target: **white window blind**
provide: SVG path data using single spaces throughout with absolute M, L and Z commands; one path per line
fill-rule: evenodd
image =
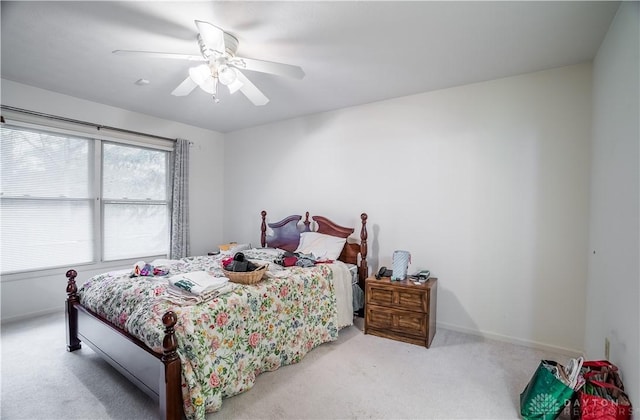
M 104 260 L 131 258 L 143 255 L 152 255 L 167 254 L 169 239 L 169 209 L 167 181 L 167 152 L 108 143 L 103 144 L 103 181 L 104 231 L 104 247 L 103 254 Z
M 8 272 L 62 266 L 73 263 L 91 262 L 94 258 L 93 213 L 93 165 L 94 159 L 93 142 L 87 139 L 62 136 L 44 132 L 2 126 L 0 133 L 1 137 L 0 160 L 2 168 L 0 188 L 1 234 L 0 259 L 2 272 Z
M 52 132 L 32 126 L 14 126 L 4 123 L 0 129 L 1 146 L 0 153 L 1 173 L 0 198 L 0 272 L 5 273 L 29 271 L 58 267 L 72 267 L 79 264 L 168 255 L 169 246 L 170 203 L 169 196 L 170 153 L 165 148 L 143 147 L 74 135 L 69 132 Z

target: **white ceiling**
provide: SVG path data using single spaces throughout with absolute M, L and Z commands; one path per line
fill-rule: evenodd
M 593 58 L 619 5 L 615 2 L 572 1 L 568 2 L 513 2 L 349 1 L 342 2 L 310 1 L 138 2 L 35 2 L 2 0 L 1 5 L 1 64 L 2 78 L 84 99 L 222 132 L 226 132 L 289 118 L 449 87 L 579 63 Z M 238 56 L 299 65 L 307 75 L 302 81 L 248 71 L 244 72 L 271 100 L 266 106 L 256 107 L 240 93 L 221 92 L 221 102 L 217 104 L 200 88 L 183 98 L 169 94 L 186 76 L 194 62 L 114 55 L 111 50 L 122 49 L 198 54 L 195 19 L 211 22 L 237 37 L 240 42 Z M 149 79 L 150 85 L 140 86 L 133 83 L 140 78 Z

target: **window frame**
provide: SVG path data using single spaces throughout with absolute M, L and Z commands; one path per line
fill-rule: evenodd
M 99 183 L 100 193 L 100 198 L 99 202 L 100 206 L 100 238 L 99 261 L 102 263 L 123 260 L 121 259 L 106 259 L 105 254 L 105 206 L 109 204 L 153 205 L 166 204 L 168 229 L 167 236 L 167 254 L 153 255 L 149 257 L 169 257 L 170 249 L 171 220 L 172 204 L 172 186 L 171 182 L 173 167 L 173 153 L 167 153 L 165 161 L 165 166 L 166 200 L 130 199 L 126 198 L 114 199 L 105 199 L 102 190 L 103 185 L 104 163 L 102 156 L 105 144 L 114 144 L 151 150 L 158 151 L 159 149 L 151 147 L 145 147 L 105 140 L 100 142 L 100 150 L 101 156 L 99 161 L 100 165 L 100 179 Z M 134 259 L 147 258 L 147 256 L 132 257 L 127 259 Z
M 86 125 L 16 112 L 3 110 L 3 126 L 14 129 L 22 129 L 86 139 L 92 143 L 93 153 L 93 178 L 92 195 L 90 199 L 92 211 L 92 232 L 94 240 L 93 261 L 88 262 L 7 272 L 0 272 L 0 282 L 5 282 L 52 275 L 56 275 L 71 268 L 93 269 L 97 270 L 128 266 L 142 259 L 168 258 L 170 251 L 171 219 L 172 209 L 172 183 L 175 140 L 148 137 L 142 134 L 121 133 L 115 129 L 111 130 L 98 126 Z M 166 205 L 168 229 L 165 254 L 151 255 L 111 260 L 104 260 L 104 207 L 102 189 L 103 157 L 103 147 L 105 143 L 117 144 L 166 152 L 165 164 L 166 168 L 166 201 L 158 201 Z M 123 200 L 105 200 L 110 202 Z M 136 200 L 129 201 L 134 205 Z

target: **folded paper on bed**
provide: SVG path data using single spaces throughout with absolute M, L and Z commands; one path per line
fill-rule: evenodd
M 199 294 L 194 294 L 183 290 L 177 287 L 171 287 L 167 288 L 167 295 L 165 299 L 179 306 L 194 305 L 206 302 L 227 293 L 234 291 L 238 287 L 237 283 L 228 282 L 220 287 L 215 289 L 209 290 Z
M 197 271 L 185 273 L 175 275 L 169 278 L 169 283 L 174 286 L 191 293 L 197 295 L 214 290 L 218 289 L 224 286 L 229 282 L 228 278 L 223 276 L 214 278 L 213 273 L 205 271 Z

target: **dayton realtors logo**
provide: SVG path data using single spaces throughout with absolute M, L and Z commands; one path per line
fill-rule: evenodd
M 529 402 L 528 407 L 529 413 L 533 415 L 542 414 L 554 414 L 558 412 L 563 406 L 561 402 L 556 399 L 553 395 L 546 393 L 542 393 L 537 395 Z

